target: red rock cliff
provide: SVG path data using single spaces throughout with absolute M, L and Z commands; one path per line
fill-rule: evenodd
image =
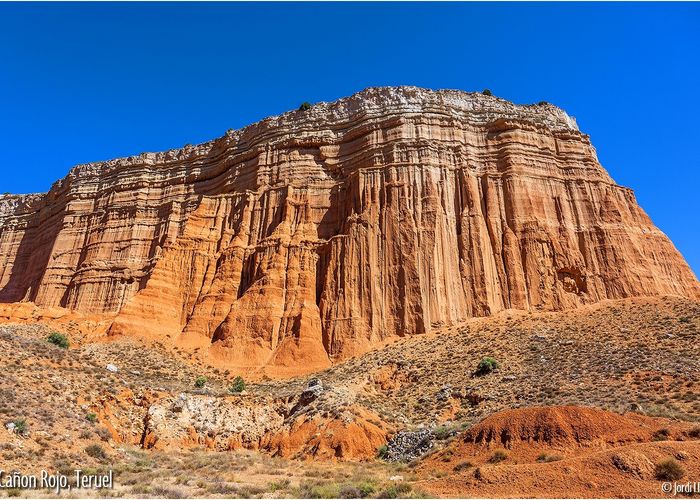
M 78 166 L 44 195 L 0 197 L 0 302 L 32 301 L 41 306 L 58 306 L 89 313 L 118 313 L 109 331 L 114 334 L 144 334 L 207 347 L 234 366 L 274 365 L 316 367 L 365 350 L 389 337 L 422 333 L 438 326 L 511 308 L 556 310 L 602 300 L 633 296 L 671 294 L 700 298 L 700 285 L 680 254 L 637 204 L 631 190 L 616 185 L 599 163 L 589 139 L 563 111 L 549 104 L 522 106 L 481 94 L 402 87 L 368 89 L 351 97 L 270 118 L 203 145 Z

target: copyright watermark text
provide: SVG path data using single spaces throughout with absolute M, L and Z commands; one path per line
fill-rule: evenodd
M 686 482 L 663 482 L 661 485 L 661 489 L 663 493 L 674 496 L 679 494 L 684 495 L 696 494 L 700 494 L 700 481 L 692 482 L 691 480 Z

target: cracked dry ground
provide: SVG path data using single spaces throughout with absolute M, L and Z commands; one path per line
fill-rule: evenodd
M 700 303 L 677 298 L 613 300 L 574 311 L 551 313 L 508 312 L 444 328 L 437 334 L 404 339 L 314 375 L 323 382 L 323 395 L 308 402 L 301 395 L 312 377 L 250 382 L 243 395 L 231 395 L 227 390 L 236 374 L 192 362 L 185 353 L 133 339 L 118 339 L 105 343 L 83 343 L 79 330 L 67 331 L 73 345 L 67 351 L 45 342 L 50 329 L 41 325 L 0 325 L 2 378 L 0 382 L 0 417 L 3 423 L 25 420 L 28 428 L 24 437 L 0 428 L 0 468 L 7 470 L 114 470 L 116 487 L 100 495 L 135 497 L 259 497 L 556 496 L 661 496 L 654 466 L 668 457 L 678 461 L 685 473 L 683 480 L 699 480 L 700 362 Z M 550 440 L 469 442 L 468 436 L 484 418 L 505 410 L 556 405 L 591 407 L 634 416 L 632 438 L 594 435 L 587 443 Z M 433 443 L 426 457 L 406 463 L 387 463 L 375 457 L 378 448 L 398 431 L 432 427 Z M 566 411 L 567 417 L 543 417 L 555 436 L 581 425 L 580 415 Z M 500 368 L 486 376 L 473 376 L 477 364 L 485 355 L 497 359 Z M 237 427 L 233 407 L 251 410 L 256 429 Z M 515 435 L 542 423 L 525 419 Z M 204 388 L 196 389 L 193 382 L 201 375 L 209 378 Z M 36 496 L 37 492 L 5 491 L 5 495 Z M 109 362 L 120 367 L 116 374 L 104 369 Z M 507 420 L 518 421 L 526 413 L 517 413 Z M 492 458 L 501 451 L 506 456 L 501 462 Z M 259 411 L 276 410 L 269 419 Z

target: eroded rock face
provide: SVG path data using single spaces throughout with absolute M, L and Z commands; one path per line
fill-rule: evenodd
M 491 314 L 506 308 L 558 310 L 607 299 L 669 294 L 700 298 L 700 286 L 680 254 L 637 204 L 632 190 L 616 185 L 597 160 L 594 148 L 572 119 L 553 105 L 518 106 L 494 97 L 455 91 L 434 91 L 405 87 L 368 89 L 351 97 L 267 119 L 208 143 L 182 149 L 77 166 L 45 195 L 0 197 L 0 302 L 32 301 L 42 307 L 57 306 L 92 314 L 116 314 L 110 333 L 145 335 L 208 349 L 233 367 L 273 365 L 282 369 L 310 371 L 371 348 L 388 337 L 417 334 L 471 317 Z
M 205 444 L 222 449 L 250 448 L 257 449 L 263 436 L 282 427 L 284 419 L 281 411 L 272 402 L 264 405 L 240 404 L 239 398 L 216 398 L 209 396 L 182 394 L 178 396 L 159 400 L 148 409 L 143 436 L 143 446 L 147 448 L 168 448 L 191 445 Z
M 382 421 L 378 415 L 354 403 L 354 398 L 342 390 L 332 390 L 313 404 L 302 394 L 284 401 L 267 398 L 231 397 L 185 394 L 163 396 L 148 406 L 140 443 L 144 448 L 173 449 L 200 446 L 218 450 L 252 449 L 265 451 L 283 457 L 353 460 L 374 459 L 379 447 L 386 442 L 388 433 L 394 429 Z

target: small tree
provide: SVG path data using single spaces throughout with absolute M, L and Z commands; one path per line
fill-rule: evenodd
M 239 393 L 245 390 L 246 385 L 244 380 L 241 376 L 237 376 L 234 380 L 232 384 L 229 388 L 229 392 L 234 393 Z
M 484 89 L 482 92 L 482 94 L 487 96 L 491 96 L 493 95 L 491 91 L 488 89 Z
M 312 105 L 311 103 L 307 102 L 303 102 L 298 109 L 301 111 L 306 111 L 310 109 L 311 109 Z
M 57 332 L 53 332 L 47 337 L 47 341 L 59 347 L 66 349 L 69 347 L 70 343 L 66 336 Z
M 86 415 L 86 419 L 92 423 L 94 423 L 97 421 L 97 417 L 96 413 L 89 413 Z
M 208 378 L 204 376 L 199 376 L 195 381 L 194 385 L 196 386 L 194 387 L 200 388 L 204 387 L 208 380 Z

